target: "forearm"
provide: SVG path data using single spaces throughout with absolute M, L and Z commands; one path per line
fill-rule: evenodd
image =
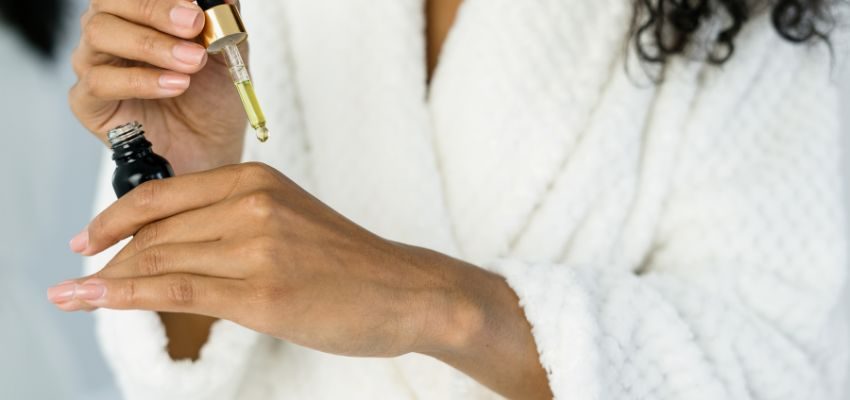
M 438 317 L 427 318 L 425 333 L 428 338 L 422 341 L 422 347 L 418 352 L 431 356 L 455 368 L 505 397 L 513 399 L 552 399 L 546 373 L 539 360 L 539 354 L 528 322 L 514 292 L 502 277 L 458 260 L 436 253 L 425 250 L 420 262 L 437 263 L 440 269 L 450 271 L 453 290 L 443 292 L 437 306 Z

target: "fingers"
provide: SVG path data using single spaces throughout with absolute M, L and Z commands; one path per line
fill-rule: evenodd
M 228 198 L 241 196 L 243 192 L 258 189 L 271 180 L 278 180 L 277 172 L 262 164 L 251 163 L 225 167 L 210 171 L 144 183 L 114 203 L 95 218 L 81 235 L 88 235 L 87 242 L 79 252 L 84 255 L 93 255 L 134 234 L 143 227 L 152 223 L 184 212 L 209 206 Z M 257 198 L 259 208 L 268 209 L 269 202 Z M 225 218 L 227 215 L 219 215 L 215 218 Z
M 233 279 L 241 279 L 249 275 L 253 264 L 249 254 L 234 242 L 213 241 L 209 242 L 170 244 L 159 245 L 147 248 L 128 257 L 121 261 L 112 262 L 95 276 L 108 279 L 158 276 L 177 273 L 181 273 Z
M 108 65 L 101 65 L 90 69 L 83 78 L 74 85 L 69 93 L 69 101 L 72 111 L 84 124 L 91 132 L 100 132 L 102 127 L 100 123 L 114 113 L 119 105 L 118 100 L 135 98 L 150 99 L 172 98 L 181 95 L 187 90 L 190 83 L 190 76 L 171 72 L 141 67 L 124 68 Z
M 252 236 L 251 232 L 243 232 L 246 228 L 238 223 L 239 216 L 235 214 L 229 200 L 216 203 L 211 206 L 188 211 L 157 221 L 145 226 L 137 231 L 130 242 L 114 257 L 110 264 L 120 263 L 138 253 L 155 246 L 173 243 L 206 242 L 217 242 L 224 239 L 237 238 L 243 238 Z M 247 229 L 254 229 L 253 225 Z
M 76 289 L 81 282 L 71 281 L 65 281 L 54 286 L 48 289 L 48 299 L 56 305 L 60 309 L 67 312 L 78 311 L 84 311 L 89 312 L 94 311 L 96 307 L 89 305 L 82 301 L 75 299 Z
M 93 14 L 104 13 L 113 15 L 140 25 L 149 26 L 161 32 L 189 40 L 199 35 L 204 25 L 204 17 L 200 8 L 189 0 L 140 0 L 136 1 L 118 0 L 91 0 L 91 10 Z
M 118 101 L 128 99 L 160 99 L 176 97 L 184 93 L 189 85 L 189 75 L 201 70 L 208 59 L 204 48 L 192 42 L 200 33 L 204 24 L 204 16 L 199 7 L 189 0 L 92 0 L 89 9 L 80 20 L 83 33 L 81 42 L 72 57 L 72 65 L 79 80 L 68 94 L 72 110 L 88 129 L 96 133 L 101 131 L 105 122 L 115 113 L 119 106 Z M 146 66 L 122 69 L 118 66 L 137 64 Z
M 235 316 L 233 312 L 235 305 L 246 295 L 247 287 L 242 281 L 185 274 L 172 274 L 149 277 L 109 279 L 97 278 L 88 280 L 82 283 L 71 282 L 51 288 L 48 292 L 48 299 L 65 311 L 78 311 L 85 308 L 103 308 L 123 310 L 146 310 L 164 312 L 179 312 L 205 315 L 220 318 L 230 319 Z
M 119 61 L 116 57 L 105 53 L 96 52 L 86 40 L 81 40 L 79 45 L 71 55 L 71 64 L 74 72 L 78 79 L 82 78 L 91 67 L 97 65 L 115 63 Z
M 188 89 L 191 78 L 187 75 L 145 67 L 120 67 L 109 65 L 100 65 L 90 69 L 82 79 L 71 89 L 72 103 L 76 103 L 82 108 L 94 108 L 97 103 L 134 98 L 149 99 L 168 98 L 177 96 L 183 93 Z
M 182 40 L 156 30 L 124 20 L 114 15 L 101 13 L 91 17 L 84 28 L 84 46 L 80 48 L 81 57 L 85 59 L 76 61 L 77 64 L 83 64 L 88 60 L 92 65 L 109 60 L 102 55 L 108 55 L 123 59 L 138 61 L 162 68 L 186 74 L 191 74 L 199 71 L 207 60 L 207 53 L 205 47 L 191 41 Z M 85 65 L 76 67 L 84 70 Z

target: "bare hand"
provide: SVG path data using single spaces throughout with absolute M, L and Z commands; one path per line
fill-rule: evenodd
M 252 163 L 224 167 L 212 171 L 142 184 L 97 216 L 75 242 L 75 250 L 85 255 L 93 255 L 134 234 L 132 241 L 99 273 L 50 288 L 48 297 L 62 310 L 73 311 L 97 308 L 132 309 L 199 314 L 231 320 L 249 328 L 319 351 L 350 356 L 395 356 L 413 352 L 428 354 L 453 366 L 510 398 L 551 398 L 546 376 L 539 362 L 535 344 L 517 298 L 504 279 L 472 265 L 429 250 L 388 241 L 373 234 L 335 212 L 275 170 L 265 165 Z
M 197 171 L 240 161 L 246 118 L 225 67 L 219 56 L 209 59 L 203 46 L 194 41 L 204 27 L 204 16 L 199 7 L 188 0 L 152 0 L 148 1 L 92 0 L 89 8 L 81 19 L 82 37 L 72 59 L 78 81 L 70 91 L 69 100 L 74 113 L 86 128 L 104 141 L 106 132 L 117 125 L 137 120 L 143 123 L 157 152 L 168 158 L 178 173 Z
M 73 295 L 51 297 L 64 311 L 96 307 L 200 314 L 231 320 L 255 330 L 325 352 L 355 356 L 396 356 L 434 344 L 427 341 L 448 309 L 445 295 L 453 289 L 452 275 L 436 264 L 423 262 L 429 252 L 382 239 L 360 227 L 324 205 L 274 169 L 261 164 L 241 164 L 202 173 L 146 183 L 127 194 L 93 220 L 88 229 L 88 243 L 80 249 L 85 256 L 95 254 L 134 234 L 133 240 L 98 274 L 73 282 Z M 53 294 L 69 291 L 59 288 Z M 422 333 L 430 325 L 429 334 Z

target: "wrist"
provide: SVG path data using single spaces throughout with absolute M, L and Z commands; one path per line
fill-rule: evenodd
M 460 371 L 508 398 L 552 398 L 546 371 L 541 364 L 537 347 L 530 326 L 516 294 L 503 277 L 444 255 L 431 255 L 426 261 L 445 277 L 443 287 L 430 292 L 428 306 L 421 321 L 421 335 L 415 352 L 430 356 Z M 507 367 L 494 369 L 493 365 L 503 365 Z
M 467 350 L 487 332 L 489 323 L 493 322 L 492 316 L 488 315 L 488 310 L 492 309 L 487 293 L 493 281 L 502 279 L 489 272 L 459 260 L 424 249 L 425 254 L 418 258 L 419 265 L 428 265 L 438 271 L 438 283 L 423 292 L 417 308 L 422 311 L 417 314 L 419 331 L 412 351 L 438 358 L 460 355 Z

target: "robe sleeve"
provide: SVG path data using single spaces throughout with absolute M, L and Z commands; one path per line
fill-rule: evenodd
M 752 54 L 736 53 L 728 66 L 702 76 L 692 116 L 682 131 L 679 153 L 649 251 L 640 265 L 539 263 L 516 259 L 493 260 L 487 267 L 503 275 L 517 294 L 528 319 L 556 399 L 841 399 L 848 363 L 847 309 L 841 298 L 847 271 L 845 217 L 837 93 L 829 77 L 829 58 L 814 50 L 783 43 L 778 38 L 771 48 L 756 50 L 768 56 L 749 58 Z

